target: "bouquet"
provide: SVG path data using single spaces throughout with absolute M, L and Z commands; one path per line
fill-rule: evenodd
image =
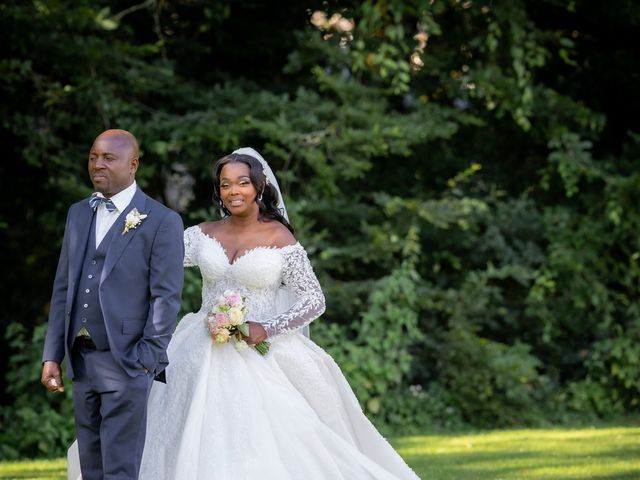
M 235 348 L 239 351 L 249 346 L 244 339 L 249 335 L 249 326 L 246 320 L 246 308 L 243 297 L 234 292 L 227 290 L 219 297 L 217 305 L 207 315 L 205 320 L 207 329 L 214 342 L 218 344 L 223 344 L 233 340 Z M 252 346 L 261 354 L 264 355 L 269 351 L 269 342 L 263 341 Z

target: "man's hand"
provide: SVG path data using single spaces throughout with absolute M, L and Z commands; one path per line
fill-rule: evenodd
M 64 392 L 64 385 L 62 379 L 60 366 L 57 362 L 51 361 L 44 361 L 41 379 L 41 383 L 46 387 L 48 391 L 53 393 L 58 392 Z
M 249 345 L 253 345 L 261 342 L 267 339 L 267 334 L 265 330 L 260 323 L 253 322 L 247 322 L 249 329 L 249 334 L 246 338 L 245 336 L 245 340 Z

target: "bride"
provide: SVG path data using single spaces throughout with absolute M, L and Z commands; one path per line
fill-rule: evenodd
M 301 333 L 304 327 L 324 312 L 324 297 L 305 250 L 294 238 L 275 177 L 266 161 L 252 148 L 242 148 L 218 160 L 213 169 L 215 199 L 224 215 L 222 220 L 191 227 L 185 231 L 185 266 L 199 266 L 203 280 L 201 309 L 184 317 L 179 323 L 168 349 L 167 385 L 155 382 L 149 398 L 147 434 L 140 474 L 141 479 L 227 480 L 256 479 L 290 480 L 385 479 L 418 479 L 415 474 L 368 420 L 338 366 L 326 352 Z M 206 326 L 207 317 L 226 290 L 244 297 L 249 327 L 246 343 L 253 346 L 265 340 L 270 344 L 269 352 L 263 356 L 254 348 L 239 349 L 233 342 L 215 344 Z M 75 464 L 70 451 L 70 473 Z

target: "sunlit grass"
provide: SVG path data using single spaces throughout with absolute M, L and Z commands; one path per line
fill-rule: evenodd
M 19 461 L 17 462 L 0 462 L 0 479 L 20 479 L 24 480 L 28 479 L 49 480 L 66 480 L 66 459 L 57 459 L 55 460 Z
M 628 428 L 580 429 L 573 430 L 561 429 L 499 431 L 473 434 L 447 435 L 431 435 L 400 438 L 393 444 L 421 478 L 437 480 L 528 479 L 553 480 L 578 479 L 640 479 L 640 428 Z
M 582 479 L 615 480 L 640 479 L 640 427 L 617 427 L 613 428 L 549 429 L 498 431 L 468 434 L 430 435 L 403 437 L 395 439 L 393 444 L 421 478 L 427 480 L 507 480 L 511 479 L 568 480 Z M 0 479 L 39 479 L 66 480 L 66 459 L 50 460 L 11 462 L 0 462 Z

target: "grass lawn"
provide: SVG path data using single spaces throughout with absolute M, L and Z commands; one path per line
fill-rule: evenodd
M 447 435 L 429 435 L 399 438 L 392 443 L 422 479 L 445 480 L 497 480 L 518 479 L 561 480 L 578 479 L 621 480 L 640 479 L 640 427 L 618 427 L 614 428 L 550 429 L 491 431 L 482 433 Z
M 618 427 L 614 428 L 548 429 L 497 431 L 470 434 L 428 435 L 396 438 L 393 444 L 421 478 L 427 480 L 495 480 L 518 479 L 561 480 L 578 479 L 619 480 L 640 479 L 640 427 Z M 11 462 L 0 462 L 0 479 L 66 479 L 65 459 Z
M 0 462 L 0 479 L 15 479 L 66 480 L 66 459 L 58 459 L 54 460 L 43 460 L 29 461 L 27 460 L 15 462 Z

